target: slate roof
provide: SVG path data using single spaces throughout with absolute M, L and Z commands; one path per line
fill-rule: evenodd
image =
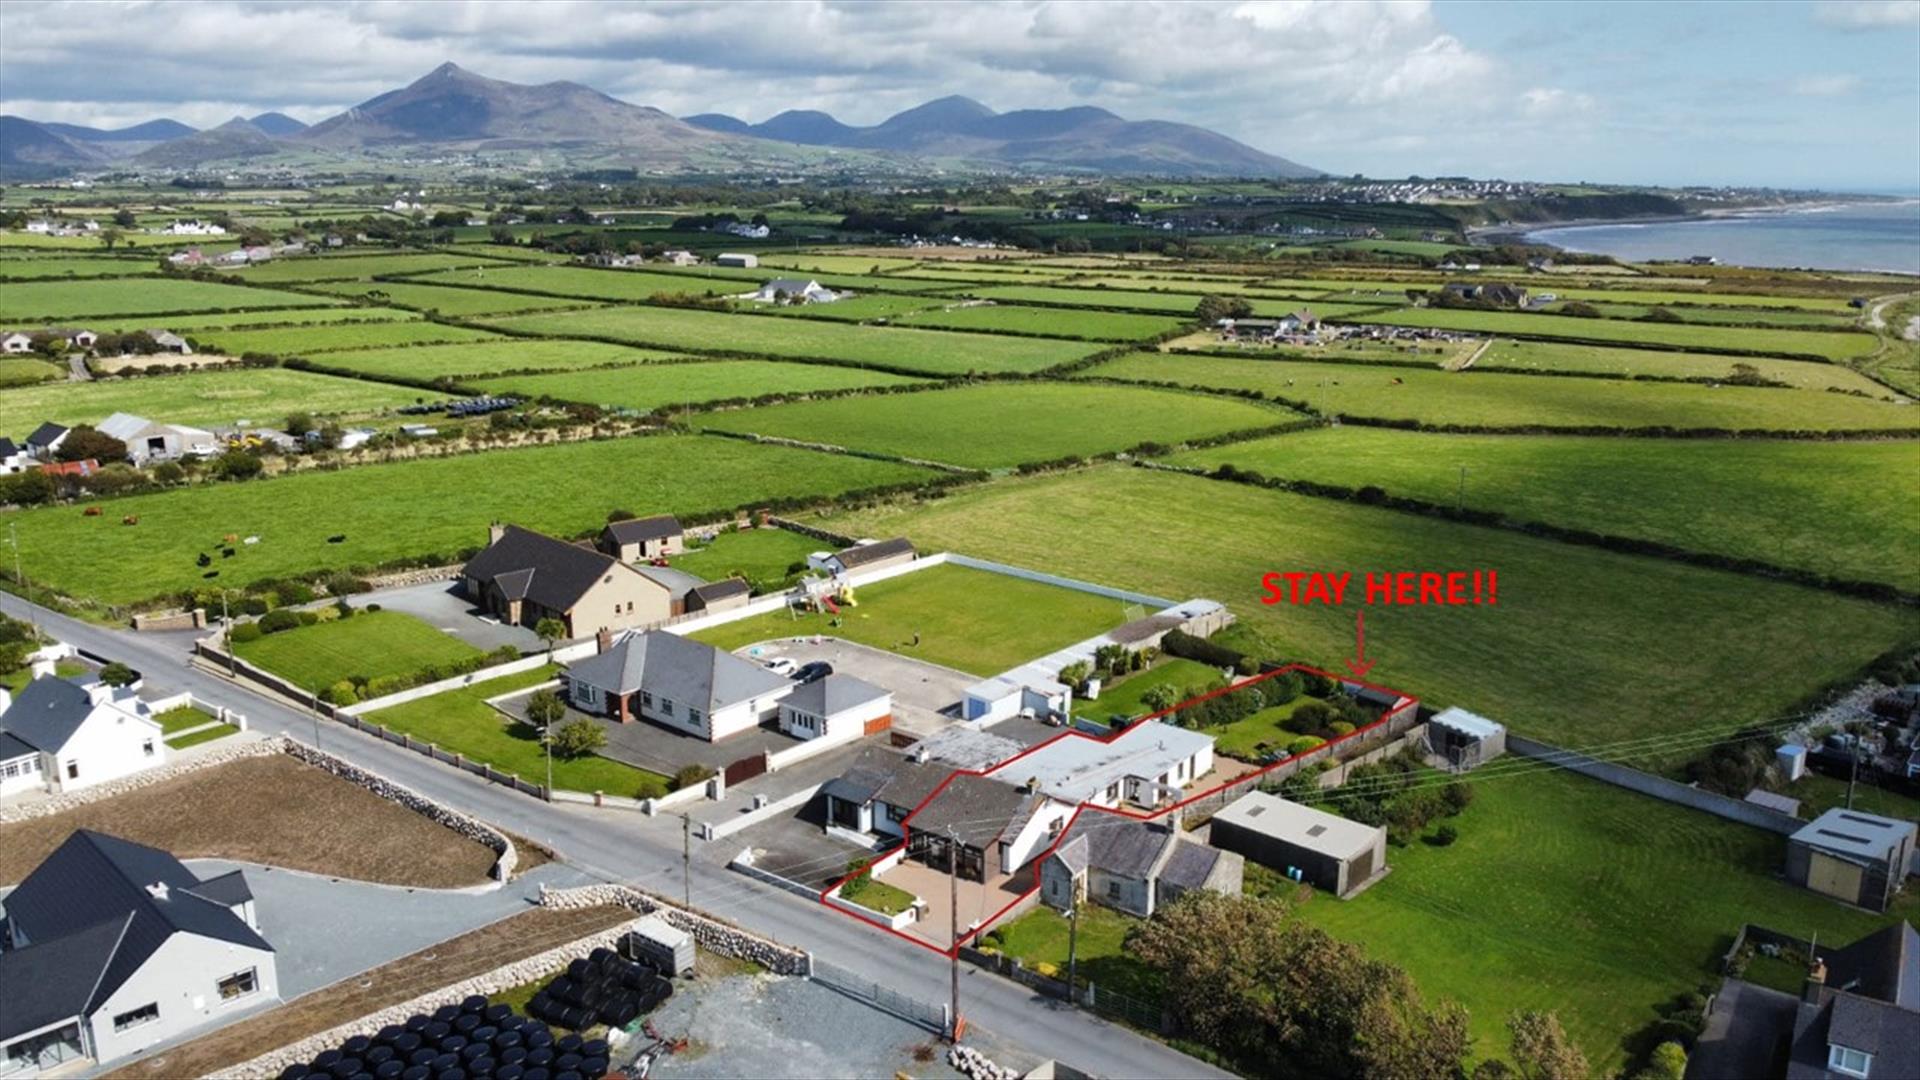
M 569 677 L 608 692 L 627 694 L 638 690 L 711 712 L 790 686 L 792 680 L 710 645 L 664 631 L 625 635 L 607 651 L 572 664 L 568 671 Z
M 87 1013 L 92 1000 L 94 988 L 109 963 L 127 925 L 127 917 L 117 921 L 110 920 L 54 940 L 0 952 L 0 986 L 34 988 L 32 993 L 0 994 L 0 1040 L 37 1030 Z
M 1914 1009 L 1920 1009 L 1920 935 L 1910 923 L 1903 920 L 1863 937 L 1827 956 L 1828 986 Z
M 28 436 L 26 443 L 28 447 L 43 449 L 51 445 L 69 432 L 70 428 L 51 422 L 43 422 Z
M 33 755 L 39 752 L 36 748 L 4 730 L 0 730 L 0 762 Z
M 1070 830 L 1068 842 L 1083 843 L 1086 865 L 1118 876 L 1139 880 L 1148 879 L 1163 853 L 1176 841 L 1166 826 L 1119 815 L 1085 812 L 1080 815 Z
M 830 716 L 890 696 L 890 692 L 855 677 L 836 673 L 799 687 L 784 700 L 784 704 L 799 710 L 821 716 Z
M 855 545 L 835 553 L 835 557 L 844 568 L 851 569 L 903 554 L 914 555 L 915 550 L 911 542 L 903 537 L 861 545 Z
M 696 586 L 690 591 L 690 595 L 696 596 L 705 604 L 710 605 L 716 601 L 739 595 L 748 595 L 751 591 L 751 586 L 745 580 L 737 578 L 728 578 L 720 581 L 707 583 Z
M 509 600 L 530 600 L 546 608 L 561 612 L 568 611 L 593 587 L 615 571 L 618 561 L 603 553 L 515 526 L 506 526 L 501 537 L 467 563 L 462 573 L 469 578 L 496 585 Z
M 634 544 L 682 535 L 684 531 L 677 518 L 671 515 L 658 515 L 643 518 L 629 519 L 608 524 L 602 532 L 620 544 Z
M 1218 862 L 1226 853 L 1206 845 L 1182 841 L 1176 841 L 1171 855 L 1161 870 L 1159 878 L 1162 882 L 1190 890 L 1202 888 Z
M 205 884 L 169 853 L 89 830 L 75 831 L 5 898 L 7 917 L 32 944 L 5 954 L 6 971 L 0 981 L 13 986 L 12 975 L 61 967 L 63 973 L 52 980 L 66 1011 L 53 1019 L 84 1013 L 109 997 L 176 933 L 189 933 L 271 953 L 272 947 L 221 901 L 201 895 Z M 45 1010 L 37 1003 L 16 1013 L 13 1003 L 5 1003 L 5 1021 L 0 1023 L 0 1038 L 33 1028 L 13 1026 Z M 222 896 L 235 895 L 234 884 L 219 878 L 211 891 Z M 89 985 L 83 996 L 76 987 L 83 978 Z M 165 886 L 157 896 L 153 886 Z
M 1821 1080 L 1843 1076 L 1826 1068 L 1830 1044 L 1842 1045 L 1872 1055 L 1869 1071 L 1870 1079 L 1920 1077 L 1920 1012 L 1850 993 L 1830 991 L 1818 1005 L 1800 1005 L 1785 1075 L 1790 1080 Z
M 14 443 L 11 438 L 0 437 L 0 458 L 10 457 L 20 452 L 21 448 Z
M 840 776 L 828 782 L 824 788 L 825 793 L 845 801 L 863 805 L 872 800 L 892 780 L 903 765 L 912 765 L 903 756 L 893 751 L 876 746 L 869 746 L 862 749 Z
M 66 679 L 51 675 L 42 675 L 24 687 L 4 714 L 0 714 L 0 730 L 33 748 L 48 753 L 58 753 L 96 708 L 86 689 Z
M 1046 797 L 996 781 L 966 773 L 959 773 L 914 815 L 909 827 L 924 833 L 945 837 L 952 833 L 965 846 L 984 850 L 1027 820 Z M 936 768 L 944 775 L 950 769 L 930 763 L 920 769 Z M 882 799 L 895 805 L 900 805 L 883 790 Z

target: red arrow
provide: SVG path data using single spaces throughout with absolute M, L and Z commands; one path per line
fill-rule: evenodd
M 1355 677 L 1364 677 L 1374 665 L 1375 661 L 1365 659 L 1365 648 L 1364 609 L 1356 612 L 1356 657 L 1345 662 Z

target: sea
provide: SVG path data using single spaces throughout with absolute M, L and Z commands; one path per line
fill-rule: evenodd
M 1765 267 L 1892 272 L 1920 275 L 1920 198 L 1897 201 L 1816 205 L 1680 221 L 1583 225 L 1540 229 L 1525 234 L 1528 241 L 1548 244 L 1570 251 L 1604 254 L 1626 261 L 1679 260 L 1698 255 L 1713 256 L 1724 264 Z

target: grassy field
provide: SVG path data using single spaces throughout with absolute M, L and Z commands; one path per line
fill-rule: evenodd
M 346 349 L 501 340 L 499 336 L 469 328 L 419 320 L 241 330 L 202 330 L 194 336 L 209 348 L 235 355 L 255 352 L 286 356 L 305 356 Z
M 857 589 L 855 607 L 844 608 L 840 617 L 819 613 L 795 617 L 783 611 L 744 619 L 695 633 L 694 638 L 730 650 L 766 640 L 822 634 L 861 643 L 980 676 L 993 675 L 1118 626 L 1127 620 L 1123 602 L 1089 593 L 950 564 L 921 570 Z
M 385 274 L 411 274 L 478 266 L 491 267 L 505 265 L 491 260 L 465 254 L 425 253 L 359 255 L 331 255 L 318 257 L 278 259 L 248 268 L 241 274 L 249 280 L 265 283 L 295 283 L 363 279 Z
M 164 741 L 170 749 L 180 750 L 228 737 L 237 734 L 240 729 L 235 725 L 223 723 L 188 734 L 168 738 Z
M 1156 972 L 1123 953 L 1124 938 L 1138 920 L 1097 902 L 1082 904 L 1074 949 L 1076 981 L 1123 994 L 1144 1002 L 1153 1000 L 1158 991 Z M 1055 978 L 1067 979 L 1070 929 L 1068 920 L 1051 908 L 1041 906 L 1002 926 L 996 934 L 1001 952 L 1022 959 L 1029 968 L 1045 963 L 1057 969 Z
M 534 783 L 545 783 L 548 759 L 537 729 L 512 721 L 487 704 L 485 700 L 555 679 L 559 669 L 551 666 L 526 673 L 503 677 L 364 714 L 365 719 L 464 756 Z M 669 789 L 666 777 L 592 754 L 572 759 L 555 756 L 551 762 L 554 788 L 635 798 L 659 797 Z
M 1779 355 L 1808 355 L 1841 362 L 1872 353 L 1877 344 L 1870 334 L 1847 331 L 1811 331 L 1717 326 L 1681 323 L 1650 323 L 1529 313 L 1435 308 L 1407 308 L 1357 318 L 1361 322 L 1417 327 L 1430 327 L 1482 333 L 1613 341 L 1681 349 L 1727 349 Z
M 1080 377 L 1099 377 L 1260 391 L 1274 397 L 1303 401 L 1322 412 L 1438 425 L 1594 427 L 1631 429 L 1657 427 L 1750 430 L 1887 430 L 1920 427 L 1920 413 L 1909 407 L 1829 393 L 1763 388 L 1652 383 L 1514 374 L 1385 368 L 1375 370 L 1355 365 L 1136 353 L 1083 370 Z
M 411 675 L 426 667 L 456 663 L 479 656 L 481 651 L 413 616 L 399 612 L 382 610 L 283 631 L 234 646 L 239 658 L 280 675 L 298 685 L 317 692 L 348 678 L 371 679 L 386 676 Z
M 494 289 L 524 291 L 579 300 L 640 302 L 658 293 L 682 293 L 720 296 L 754 291 L 757 281 L 711 276 L 584 268 L 575 265 L 517 265 L 446 271 L 421 276 L 418 280 L 424 284 L 453 284 Z
M 799 253 L 763 254 L 758 258 L 763 267 L 797 270 L 818 273 L 867 275 L 915 266 L 918 261 L 912 258 L 874 255 L 865 256 L 800 252 Z
M 216 370 L 16 388 L 0 395 L 0 431 L 26 432 L 48 419 L 69 425 L 95 423 L 120 410 L 156 420 L 202 427 L 230 424 L 242 418 L 276 426 L 290 412 L 307 411 L 321 414 L 360 413 L 411 404 L 416 394 L 401 388 L 282 368 Z
M 669 560 L 673 567 L 712 581 L 736 576 L 751 581 L 784 579 L 791 565 L 804 562 L 809 554 L 830 546 L 815 538 L 777 527 L 723 532 L 711 544 L 691 549 Z
M 71 594 L 119 604 L 207 584 L 209 572 L 224 586 L 348 566 L 370 566 L 405 557 L 432 556 L 447 563 L 484 544 L 488 522 L 506 521 L 564 536 L 598 527 L 614 507 L 693 515 L 785 497 L 817 496 L 924 478 L 928 471 L 904 465 L 710 437 L 670 436 L 581 442 L 386 464 L 126 497 L 108 502 L 102 516 L 84 517 L 77 508 L 55 506 L 6 516 L 16 526 L 29 579 Z M 217 559 L 210 572 L 196 566 L 196 555 L 216 549 L 229 534 L 260 537 L 260 543 L 235 547 L 235 557 Z M 122 515 L 138 515 L 139 526 L 121 526 Z
M 0 388 L 28 386 L 66 377 L 61 367 L 40 358 L 13 357 L 0 357 Z
M 46 320 L 79 320 L 118 315 L 323 306 L 334 302 L 323 298 L 219 283 L 165 278 L 91 280 L 11 283 L 0 293 L 0 322 L 12 323 Z
M 447 316 L 489 315 L 581 307 L 588 301 L 502 292 L 489 290 L 418 284 L 411 282 L 349 282 L 345 283 L 322 283 L 309 286 L 314 290 L 349 298 L 394 304 L 423 311 L 436 311 Z
M 847 322 L 899 322 L 901 316 L 938 307 L 948 302 L 945 298 L 897 294 L 872 293 L 859 295 L 829 303 L 812 303 L 795 306 L 781 306 L 753 301 L 740 301 L 735 304 L 738 309 L 785 317 Z
M 1577 747 L 1652 736 L 1650 759 L 1663 763 L 1684 758 L 1686 735 L 1780 715 L 1810 689 L 1849 674 L 1886 649 L 1920 638 L 1920 614 L 1764 580 L 1560 544 L 1353 505 L 1132 468 L 1109 466 L 1063 474 L 1002 480 L 914 506 L 820 515 L 821 526 L 853 535 L 907 535 L 927 549 L 944 548 L 1165 596 L 1207 596 L 1227 603 L 1240 617 L 1239 637 L 1263 639 L 1265 653 L 1337 670 L 1354 646 L 1354 613 L 1350 608 L 1262 606 L 1259 579 L 1268 571 L 1376 572 L 1489 568 L 1499 572 L 1499 604 L 1479 607 L 1376 607 L 1367 612 L 1367 654 L 1379 662 L 1371 677 L 1440 705 L 1457 703 L 1528 734 Z
M 513 375 L 481 380 L 473 384 L 489 392 L 570 401 L 649 412 L 715 401 L 749 398 L 771 393 L 795 393 L 910 384 L 923 381 L 866 369 L 758 360 L 716 360 L 703 362 L 657 363 L 536 375 Z
M 1900 558 L 1892 553 L 1920 551 L 1920 502 L 1887 497 L 1888 491 L 1920 491 L 1920 444 L 1904 441 L 1839 443 L 1790 441 L 1686 440 L 1425 434 L 1350 426 L 1299 433 L 1176 455 L 1175 463 L 1210 467 L 1223 463 L 1275 477 L 1349 486 L 1377 485 L 1387 493 L 1499 512 L 1514 518 L 1659 541 L 1688 549 L 1752 558 L 1784 566 L 1920 589 L 1920 560 Z
M 1165 312 L 1176 315 L 1191 316 L 1200 297 L 1195 294 L 1046 286 L 991 286 L 966 290 L 968 295 L 1009 303 L 1026 302 L 1096 308 L 1106 307 Z M 1382 303 L 1330 302 L 1292 298 L 1247 298 L 1255 316 L 1278 317 L 1307 307 L 1322 317 L 1337 318 L 1360 312 L 1378 310 Z M 1385 302 L 1397 303 L 1405 299 L 1402 294 Z
M 1390 876 L 1345 903 L 1317 894 L 1301 909 L 1306 918 L 1338 936 L 1363 943 L 1371 955 L 1406 968 L 1429 1000 L 1444 996 L 1466 1004 L 1482 1055 L 1505 1048 L 1504 1017 L 1517 1009 L 1553 1009 L 1600 1074 L 1624 1064 L 1623 1036 L 1655 1020 L 1654 1005 L 1716 979 L 1715 962 L 1742 923 L 1751 922 L 1840 945 L 1892 920 L 1845 907 L 1777 879 L 1785 845 L 1771 834 L 1563 772 L 1540 772 L 1474 783 L 1474 803 L 1454 820 L 1460 839 L 1445 848 L 1416 843 L 1389 851 Z
M 150 258 L 129 259 L 104 257 L 94 258 L 75 258 L 44 257 L 40 258 L 0 258 L 0 280 L 20 280 L 74 277 L 113 277 L 158 274 L 157 260 Z
M 1178 318 L 1116 312 L 1076 311 L 994 304 L 966 306 L 924 311 L 893 320 L 898 324 L 960 330 L 991 330 L 1040 336 L 1054 336 L 1103 341 L 1133 341 L 1151 338 L 1181 326 L 1185 320 Z
M 1172 687 L 1181 701 L 1196 696 L 1208 686 L 1222 677 L 1220 670 L 1194 660 L 1164 657 L 1151 668 L 1132 674 L 1119 683 L 1103 687 L 1097 701 L 1076 700 L 1074 711 L 1077 716 L 1098 720 L 1142 716 L 1154 712 L 1140 698 L 1154 687 L 1164 685 Z
M 1731 357 L 1709 354 L 1502 338 L 1494 340 L 1476 360 L 1476 367 L 1690 378 L 1726 378 L 1738 363 L 1751 366 L 1764 378 L 1802 389 L 1825 390 L 1830 387 L 1885 397 L 1887 390 L 1844 365 L 1768 358 Z
M 1122 450 L 1149 440 L 1165 444 L 1276 425 L 1298 417 L 1292 411 L 1178 392 L 1093 384 L 1027 382 L 987 384 L 926 392 L 773 405 L 715 414 L 699 421 L 711 429 L 779 436 L 842 445 L 863 450 L 980 468 L 993 468 Z
M 1857 315 L 1851 313 L 1810 311 L 1793 308 L 1741 308 L 1674 305 L 1663 308 L 1683 322 L 1718 325 L 1762 325 L 1794 328 L 1847 329 L 1857 324 Z M 1591 305 L 1605 318 L 1617 320 L 1635 320 L 1647 315 L 1660 305 L 1627 304 L 1611 302 L 1596 302 Z M 1558 313 L 1564 303 L 1548 309 L 1549 313 Z
M 419 313 L 395 308 L 346 306 L 297 309 L 279 309 L 205 314 L 163 316 L 160 320 L 146 317 L 116 317 L 95 322 L 92 327 L 100 332 L 148 329 L 163 320 L 166 328 L 190 337 L 199 337 L 198 332 L 216 329 L 224 329 L 406 321 L 420 319 Z
M 313 361 L 328 368 L 379 377 L 418 380 L 477 377 L 513 371 L 553 371 L 677 358 L 677 354 L 598 342 L 557 339 L 496 338 L 489 340 L 455 344 L 357 350 L 327 353 Z
M 535 334 L 595 336 L 656 347 L 738 351 L 780 358 L 823 358 L 917 372 L 955 375 L 970 372 L 1032 372 L 1078 359 L 1102 348 L 1090 343 L 886 327 L 851 326 L 810 319 L 786 318 L 655 307 L 620 307 L 568 313 L 486 320 L 497 325 Z

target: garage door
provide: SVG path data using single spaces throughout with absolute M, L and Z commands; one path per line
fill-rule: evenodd
M 1816 851 L 1810 854 L 1808 887 L 1817 892 L 1850 902 L 1858 902 L 1864 869 L 1856 865 Z

